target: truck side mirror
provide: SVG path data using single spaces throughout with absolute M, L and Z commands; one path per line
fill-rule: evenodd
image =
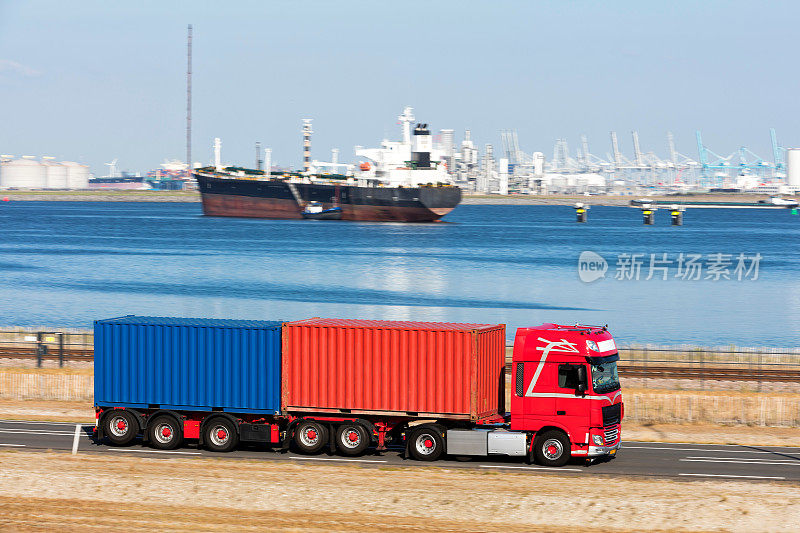
M 581 365 L 577 367 L 577 385 L 576 389 L 578 393 L 585 393 L 588 388 L 587 375 L 585 366 Z

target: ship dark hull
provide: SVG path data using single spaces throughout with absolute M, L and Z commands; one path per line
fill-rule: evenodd
M 456 207 L 461 199 L 461 190 L 455 187 L 391 188 L 297 183 L 293 185 L 303 204 L 314 201 L 319 202 L 325 210 L 338 205 L 341 209 L 341 220 L 364 221 L 427 222 L 436 221 Z M 216 216 L 286 219 L 302 219 L 304 205 L 299 204 L 288 183 L 282 180 L 266 180 L 221 178 L 199 173 L 196 176 L 201 194 L 204 215 Z

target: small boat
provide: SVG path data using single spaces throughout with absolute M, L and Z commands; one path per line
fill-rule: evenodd
M 308 203 L 302 213 L 303 218 L 307 219 L 322 220 L 340 220 L 342 217 L 342 208 L 337 206 L 326 209 L 323 206 L 320 202 L 313 201 Z
M 756 201 L 720 201 L 686 200 L 685 198 L 666 200 L 634 199 L 630 201 L 630 207 L 636 207 L 641 208 L 648 207 L 660 207 L 678 205 L 688 208 L 748 208 L 752 209 L 781 208 L 798 208 L 798 200 L 788 199 L 774 196 L 768 199 Z M 694 197 L 697 198 L 703 198 L 702 194 Z
M 791 199 L 785 199 L 779 196 L 772 196 L 767 200 L 762 200 L 758 202 L 761 203 L 792 208 L 798 207 L 798 201 Z

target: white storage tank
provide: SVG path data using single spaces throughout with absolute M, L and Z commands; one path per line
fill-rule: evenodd
M 63 161 L 61 164 L 67 168 L 67 188 L 72 189 L 84 189 L 88 188 L 89 178 L 89 168 L 85 165 L 70 161 Z
M 787 185 L 795 187 L 800 187 L 800 148 L 789 148 L 786 152 L 786 163 L 787 167 L 786 180 Z
M 2 171 L 0 174 L 0 187 L 7 188 L 26 188 L 35 189 L 44 188 L 46 184 L 45 167 L 39 162 L 30 157 L 24 156 L 22 159 L 18 159 L 2 162 Z
M 59 162 L 45 160 L 42 163 L 45 169 L 46 188 L 51 189 L 66 189 L 68 180 L 68 168 Z

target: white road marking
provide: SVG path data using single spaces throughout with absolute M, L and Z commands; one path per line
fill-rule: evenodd
M 583 469 L 570 468 L 552 467 L 530 466 L 497 465 L 479 465 L 480 468 L 492 468 L 515 469 L 522 469 L 531 471 L 540 470 L 548 470 L 566 472 L 583 472 Z
M 74 433 L 72 449 L 72 455 L 77 455 L 80 440 L 80 436 L 82 431 L 82 424 L 76 424 Z
M 139 449 L 117 448 L 104 448 L 105 450 L 110 451 L 128 452 L 147 453 L 177 454 L 180 455 L 202 455 L 201 452 L 170 451 L 168 450 L 149 450 Z
M 16 429 L 12 430 L 6 429 L 0 429 L 0 433 L 22 434 L 35 435 L 71 436 L 72 436 L 74 432 L 68 431 L 69 432 L 61 431 L 46 431 L 30 430 Z
M 701 446 L 739 447 L 740 448 L 745 446 L 741 444 L 725 444 L 703 443 L 673 442 L 651 442 L 655 445 L 678 445 Z M 754 447 L 786 450 L 787 449 L 792 449 L 800 451 L 800 448 L 796 447 L 766 446 L 767 445 L 749 444 L 746 446 Z M 631 443 L 634 444 L 652 444 L 647 441 L 623 441 L 623 444 Z
M 327 461 L 342 461 L 351 462 L 374 463 L 385 463 L 389 461 L 385 460 L 380 460 L 358 459 L 336 458 L 303 457 L 299 456 L 291 456 L 290 459 L 306 460 Z
M 800 462 L 794 461 L 777 461 L 755 460 L 724 458 L 715 459 L 713 458 L 684 458 L 678 460 L 681 462 L 699 462 L 718 463 L 737 464 L 760 465 L 777 465 L 796 466 L 800 466 Z
M 687 459 L 706 459 L 729 460 L 743 461 L 752 462 L 775 461 L 787 462 L 789 464 L 796 464 L 800 465 L 800 458 L 790 457 L 759 458 L 733 457 L 693 456 L 686 456 Z
M 0 446 L 11 447 L 24 447 L 27 445 L 23 444 L 0 443 Z
M 745 450 L 724 450 L 720 449 L 716 450 L 705 449 L 687 448 L 663 447 L 635 446 L 625 446 L 624 450 L 633 449 L 669 450 L 680 451 L 689 451 L 713 453 L 740 453 L 763 454 L 768 454 L 773 455 L 782 453 L 787 454 L 796 452 L 781 452 L 767 451 Z
M 762 476 L 740 475 L 711 474 L 685 473 L 679 473 L 678 476 L 708 477 L 740 478 L 753 479 L 767 479 L 784 480 L 784 477 L 772 476 Z
M 22 424 L 35 425 L 61 425 L 72 426 L 76 422 L 60 422 L 38 421 L 4 420 L 0 420 L 0 423 Z

